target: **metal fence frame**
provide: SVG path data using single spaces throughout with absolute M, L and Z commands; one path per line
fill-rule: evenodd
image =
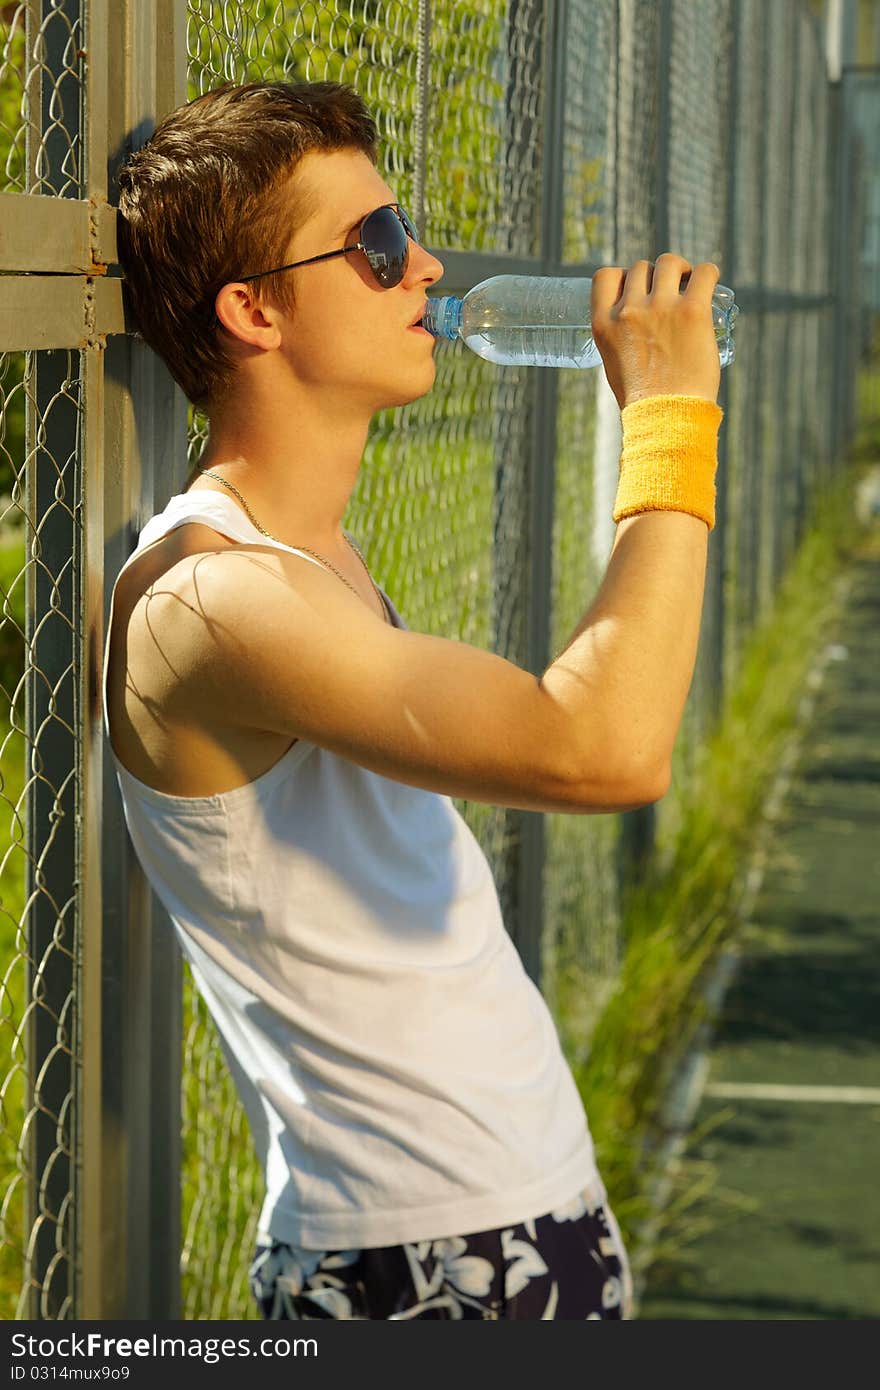
M 70 668 L 62 717 L 72 732 L 55 751 L 60 766 L 74 766 L 52 852 L 42 863 L 42 886 L 77 919 L 75 1040 L 57 1083 L 75 1091 L 73 1142 L 66 1163 L 51 1164 L 55 1188 L 33 1193 L 35 1238 L 31 1252 L 29 1318 L 174 1318 L 179 1316 L 180 1213 L 170 1196 L 177 1188 L 180 1148 L 180 957 L 164 913 L 148 888 L 127 836 L 112 763 L 105 752 L 101 713 L 101 666 L 110 595 L 106 582 L 132 550 L 139 529 L 176 488 L 171 463 L 186 451 L 187 401 L 146 345 L 127 333 L 108 188 L 117 166 L 187 94 L 186 0 L 64 0 L 65 12 L 85 33 L 80 131 L 85 153 L 79 197 L 0 194 L 0 269 L 15 273 L 0 277 L 0 351 L 67 349 L 81 353 L 82 418 L 76 445 L 80 510 L 42 531 L 43 555 L 68 576 L 62 602 L 72 626 L 63 640 L 52 627 L 36 633 L 52 602 L 44 584 L 30 579 L 28 634 L 55 686 Z M 839 457 L 852 431 L 855 291 L 847 252 L 852 243 L 854 177 L 844 78 L 834 89 L 833 149 L 839 222 L 828 294 L 816 298 L 738 282 L 733 237 L 725 247 L 725 278 L 734 286 L 744 315 L 836 306 L 837 327 L 832 456 Z M 562 143 L 569 0 L 545 0 L 542 63 L 546 93 L 540 254 L 532 258 L 430 248 L 444 260 L 446 292 L 464 289 L 494 273 L 591 275 L 598 265 L 562 261 Z M 531 399 L 528 538 L 528 666 L 538 672 L 549 662 L 554 486 L 558 373 L 537 371 Z M 506 920 L 528 971 L 539 981 L 543 910 L 544 816 L 512 810 Z M 28 427 L 35 460 L 27 506 L 35 523 L 50 501 L 40 456 L 68 448 L 76 422 L 55 412 L 46 437 L 36 438 L 43 404 L 57 392 L 64 359 L 44 350 L 36 368 L 37 394 Z M 660 133 L 654 255 L 668 245 L 669 125 L 662 79 L 671 44 L 673 0 L 660 0 Z M 417 221 L 424 226 L 431 17 L 429 0 L 419 0 Z M 622 873 L 651 853 L 653 808 L 624 816 Z M 722 611 L 725 534 L 725 437 L 722 433 L 715 557 L 706 600 Z M 73 1192 L 70 1249 L 62 1252 L 38 1219 L 40 1200 L 63 1206 Z M 32 1128 L 32 1173 L 42 1173 L 58 1141 L 48 1116 Z M 36 961 L 56 924 L 36 893 L 29 924 Z M 34 1079 L 57 1044 L 57 1033 L 35 1021 L 30 1042 Z M 31 730 L 46 716 L 46 686 L 30 681 L 26 717 Z M 37 792 L 29 801 L 32 843 L 50 809 Z M 42 973 L 41 988 L 64 1005 L 71 982 Z M 29 23 L 36 27 L 57 1 L 28 0 Z M 44 74 L 45 102 L 65 57 L 54 51 Z M 735 155 L 726 171 L 731 205 L 738 171 Z M 531 2 L 510 0 L 510 19 Z

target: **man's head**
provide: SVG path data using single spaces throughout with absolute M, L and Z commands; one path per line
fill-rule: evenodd
M 348 86 L 332 83 L 258 83 L 214 89 L 166 116 L 144 147 L 133 153 L 119 173 L 119 256 L 138 330 L 163 360 L 191 402 L 205 409 L 225 397 L 240 363 L 214 313 L 218 292 L 237 277 L 286 263 L 292 239 L 318 213 L 316 188 L 295 176 L 303 159 L 316 153 L 344 152 L 376 167 L 378 156 L 377 129 L 361 98 Z M 252 302 L 275 306 L 289 316 L 293 313 L 295 277 L 310 268 L 254 279 L 247 286 Z

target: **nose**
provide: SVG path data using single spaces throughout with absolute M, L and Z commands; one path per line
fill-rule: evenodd
M 411 241 L 408 262 L 408 274 L 412 275 L 414 279 L 422 280 L 427 279 L 430 284 L 435 284 L 443 277 L 445 270 L 443 263 L 419 243 Z

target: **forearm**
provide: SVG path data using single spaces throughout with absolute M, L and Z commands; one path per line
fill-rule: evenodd
M 644 771 L 648 784 L 666 775 L 694 671 L 700 627 L 708 544 L 708 529 L 704 521 L 680 512 L 649 512 L 620 521 L 606 574 L 597 596 L 583 616 L 567 646 L 542 676 L 542 686 L 567 708 L 575 728 L 583 732 L 598 730 L 610 753 L 619 754 L 622 764 Z
M 694 672 L 700 629 L 708 550 L 709 522 L 685 510 L 644 510 L 620 520 L 603 583 L 563 651 L 546 670 L 540 683 L 568 713 L 576 747 L 590 766 L 603 746 L 624 775 L 642 777 L 647 786 L 661 785 L 668 775 L 675 741 Z M 661 478 L 663 498 L 649 486 L 642 499 L 632 478 L 619 490 L 615 513 L 642 504 L 690 506 L 693 498 L 714 524 L 714 513 L 706 499 L 714 496 L 714 474 L 717 458 L 717 424 L 713 427 L 708 413 L 695 406 L 692 423 L 680 411 L 669 431 L 657 430 L 653 460 L 642 450 L 636 466 Z M 625 438 L 622 469 L 628 455 Z

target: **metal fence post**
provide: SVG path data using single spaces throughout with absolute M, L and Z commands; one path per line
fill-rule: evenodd
M 186 401 L 160 361 L 143 342 L 129 333 L 112 335 L 104 351 L 102 393 L 91 398 L 93 444 L 85 451 L 90 463 L 87 491 L 91 542 L 101 550 L 90 558 L 105 580 L 94 593 L 89 658 L 92 669 L 90 814 L 96 818 L 93 839 L 100 848 L 100 886 L 91 889 L 101 915 L 91 914 L 85 939 L 83 1077 L 85 1124 L 83 1139 L 82 1209 L 84 1261 L 79 1316 L 87 1318 L 149 1318 L 165 1321 L 179 1317 L 182 968 L 171 925 L 150 889 L 128 839 L 110 748 L 104 742 L 101 701 L 103 654 L 113 582 L 146 519 L 164 506 L 186 467 Z M 111 204 L 116 202 L 115 174 L 131 150 L 145 142 L 161 115 L 186 100 L 186 0 L 126 0 L 109 14 L 109 0 L 91 0 L 92 36 L 109 35 L 106 57 L 109 72 L 120 80 L 107 82 L 102 179 Z
M 761 46 L 762 60 L 761 103 L 761 125 L 767 136 L 761 141 L 759 185 L 765 194 L 760 215 L 760 232 L 755 312 L 758 328 L 754 349 L 758 363 L 756 371 L 759 380 L 763 380 L 768 356 L 767 342 L 767 252 L 769 239 L 767 229 L 771 211 L 770 200 L 766 195 L 769 165 L 769 143 L 770 84 L 772 80 L 770 8 L 764 5 L 761 12 Z M 749 453 L 751 486 L 750 493 L 756 524 L 748 530 L 750 540 L 748 574 L 749 598 L 746 610 L 752 621 L 758 617 L 762 607 L 763 593 L 761 583 L 762 559 L 767 521 L 761 501 L 763 492 L 763 475 L 765 468 L 763 414 L 766 403 L 763 394 L 757 408 L 752 413 L 752 428 Z
M 512 660 L 539 675 L 549 662 L 549 635 L 552 588 L 553 481 L 557 374 L 550 369 L 532 368 L 529 372 L 527 452 L 521 472 L 524 496 L 517 495 L 511 508 L 509 431 L 502 404 L 496 412 L 495 556 L 493 623 L 496 644 Z M 541 237 L 538 261 L 529 267 L 510 266 L 510 273 L 546 274 L 561 258 L 562 115 L 566 0 L 511 0 L 506 18 L 509 63 L 506 98 L 507 147 L 504 158 L 505 170 L 518 170 L 522 152 L 530 148 L 532 129 L 528 117 L 516 106 L 525 69 L 540 67 L 546 100 L 543 112 L 541 139 L 545 155 L 542 167 Z M 531 980 L 540 983 L 544 910 L 545 821 L 543 813 L 509 809 L 503 817 L 506 831 L 501 863 L 494 866 L 504 920 Z M 515 35 L 527 31 L 525 21 L 541 16 L 543 35 L 535 22 L 527 55 L 518 51 Z M 506 270 L 485 258 L 481 277 Z M 499 537 L 505 529 L 516 545 L 499 545 Z M 516 557 L 524 552 L 527 557 L 524 568 Z M 524 623 L 515 620 L 525 606 Z
M 809 449 L 809 394 L 816 388 L 807 381 L 805 374 L 797 374 L 796 468 L 790 500 L 790 530 L 792 550 L 796 549 L 802 536 L 812 465 Z M 801 152 L 797 144 L 798 130 L 797 113 L 800 107 L 802 86 L 808 85 L 809 57 L 808 51 L 804 56 L 806 62 L 800 56 L 796 69 L 797 81 L 792 123 L 793 167 L 793 200 L 800 191 L 803 197 L 803 185 Z M 802 249 L 802 264 L 807 268 L 799 287 L 805 293 L 816 288 L 812 282 L 813 250 L 816 222 L 811 220 L 805 225 Z M 811 316 L 800 315 L 795 319 L 798 326 L 795 362 L 804 354 L 804 345 L 812 326 Z M 807 47 L 805 30 L 800 23 L 797 27 L 798 42 L 802 50 Z M 813 25 L 815 41 L 817 23 L 816 16 L 808 16 Z
M 728 505 L 730 493 L 728 430 L 722 429 L 719 435 L 716 492 L 716 526 L 713 534 L 717 572 L 715 637 L 717 678 L 713 691 L 714 699 L 713 716 L 717 719 L 721 713 L 728 684 L 728 655 L 735 632 L 728 632 L 735 620 L 728 579 L 735 558 L 730 549 L 728 527 Z M 736 218 L 740 153 L 737 115 L 742 16 L 741 6 L 730 0 L 731 25 L 728 58 L 729 75 L 726 165 L 727 169 L 726 213 L 722 275 L 723 283 L 734 287 L 738 284 Z M 719 403 L 727 417 L 730 407 L 730 385 L 728 372 L 722 370 Z
M 550 620 L 552 600 L 552 551 L 558 374 L 551 369 L 532 368 L 531 411 L 525 516 L 529 562 L 527 625 L 525 635 L 527 668 L 540 675 L 550 660 Z M 544 274 L 548 263 L 558 263 L 562 254 L 563 134 L 567 0 L 548 0 L 544 6 L 545 23 L 542 68 L 545 98 L 542 133 L 543 161 L 540 252 Z M 543 949 L 544 911 L 545 818 L 543 813 L 521 811 L 510 813 L 518 831 L 517 840 L 515 940 L 527 972 L 536 984 L 540 984 Z
M 75 1081 L 75 958 L 78 909 L 76 873 L 79 819 L 77 730 L 79 717 L 77 614 L 80 550 L 80 462 L 77 449 L 79 410 L 76 354 L 62 350 L 37 354 L 26 409 L 26 509 L 33 532 L 26 575 L 26 639 L 32 654 L 25 687 L 26 736 L 31 753 L 27 802 L 27 842 L 40 856 L 27 855 L 26 900 L 29 904 L 28 996 L 37 1002 L 29 1017 L 27 1052 L 33 1117 L 28 1136 L 31 1241 L 28 1252 L 31 1319 L 57 1319 L 71 1316 L 73 1297 L 73 1225 Z M 54 7 L 44 0 L 27 8 L 29 51 L 41 33 L 38 121 L 27 123 L 27 163 L 30 192 L 39 166 L 39 183 L 74 198 L 80 196 L 79 171 L 70 160 L 81 139 L 81 91 L 74 106 L 71 99 L 70 36 L 81 27 L 80 0 L 67 0 L 64 25 L 48 23 Z M 59 121 L 59 86 L 65 73 L 67 105 Z M 32 138 L 39 133 L 39 156 Z M 66 770 L 59 786 L 55 773 Z
M 414 214 L 420 238 L 424 239 L 426 210 L 427 150 L 427 131 L 430 103 L 431 7 L 430 0 L 418 0 L 418 50 L 416 79 L 418 91 L 418 100 L 415 126 L 414 149 L 415 173 Z
M 773 554 L 772 588 L 775 593 L 787 567 L 791 554 L 790 525 L 792 493 L 797 485 L 797 475 L 802 465 L 800 449 L 795 452 L 790 434 L 790 416 L 789 399 L 797 387 L 791 369 L 794 328 L 793 316 L 796 311 L 790 310 L 784 315 L 782 362 L 782 387 L 779 404 L 782 443 L 781 454 L 774 481 Z M 799 14 L 795 7 L 789 5 L 787 17 L 786 51 L 791 53 L 790 75 L 787 90 L 789 109 L 785 138 L 787 146 L 787 207 L 794 208 L 797 101 L 797 87 L 801 51 Z M 792 468 L 786 468 L 785 461 L 793 455 Z M 791 279 L 785 288 L 792 288 Z
M 851 184 L 850 155 L 851 150 L 848 136 L 846 90 L 844 80 L 832 84 L 834 118 L 832 122 L 833 144 L 829 156 L 830 167 L 834 172 L 834 198 L 840 214 L 833 224 L 833 271 L 832 282 L 835 295 L 832 409 L 832 460 L 837 460 L 843 447 L 845 432 L 844 410 L 845 376 L 848 366 L 846 347 L 846 300 L 847 292 L 845 253 L 850 241 L 850 227 L 851 213 L 846 193 Z
M 672 51 L 674 20 L 674 0 L 660 0 L 658 22 L 657 101 L 657 138 L 654 237 L 653 257 L 669 249 L 670 228 L 669 201 L 671 146 L 671 89 Z
M 861 356 L 862 315 L 861 306 L 864 291 L 861 285 L 861 260 L 865 205 L 866 170 L 869 157 L 863 134 L 855 117 L 860 79 L 858 71 L 854 70 L 843 74 L 843 107 L 845 136 L 847 143 L 848 181 L 842 193 L 849 205 L 848 236 L 843 245 L 843 329 L 842 352 L 846 367 L 842 383 L 842 407 L 845 449 L 851 444 L 855 430 L 858 373 Z

